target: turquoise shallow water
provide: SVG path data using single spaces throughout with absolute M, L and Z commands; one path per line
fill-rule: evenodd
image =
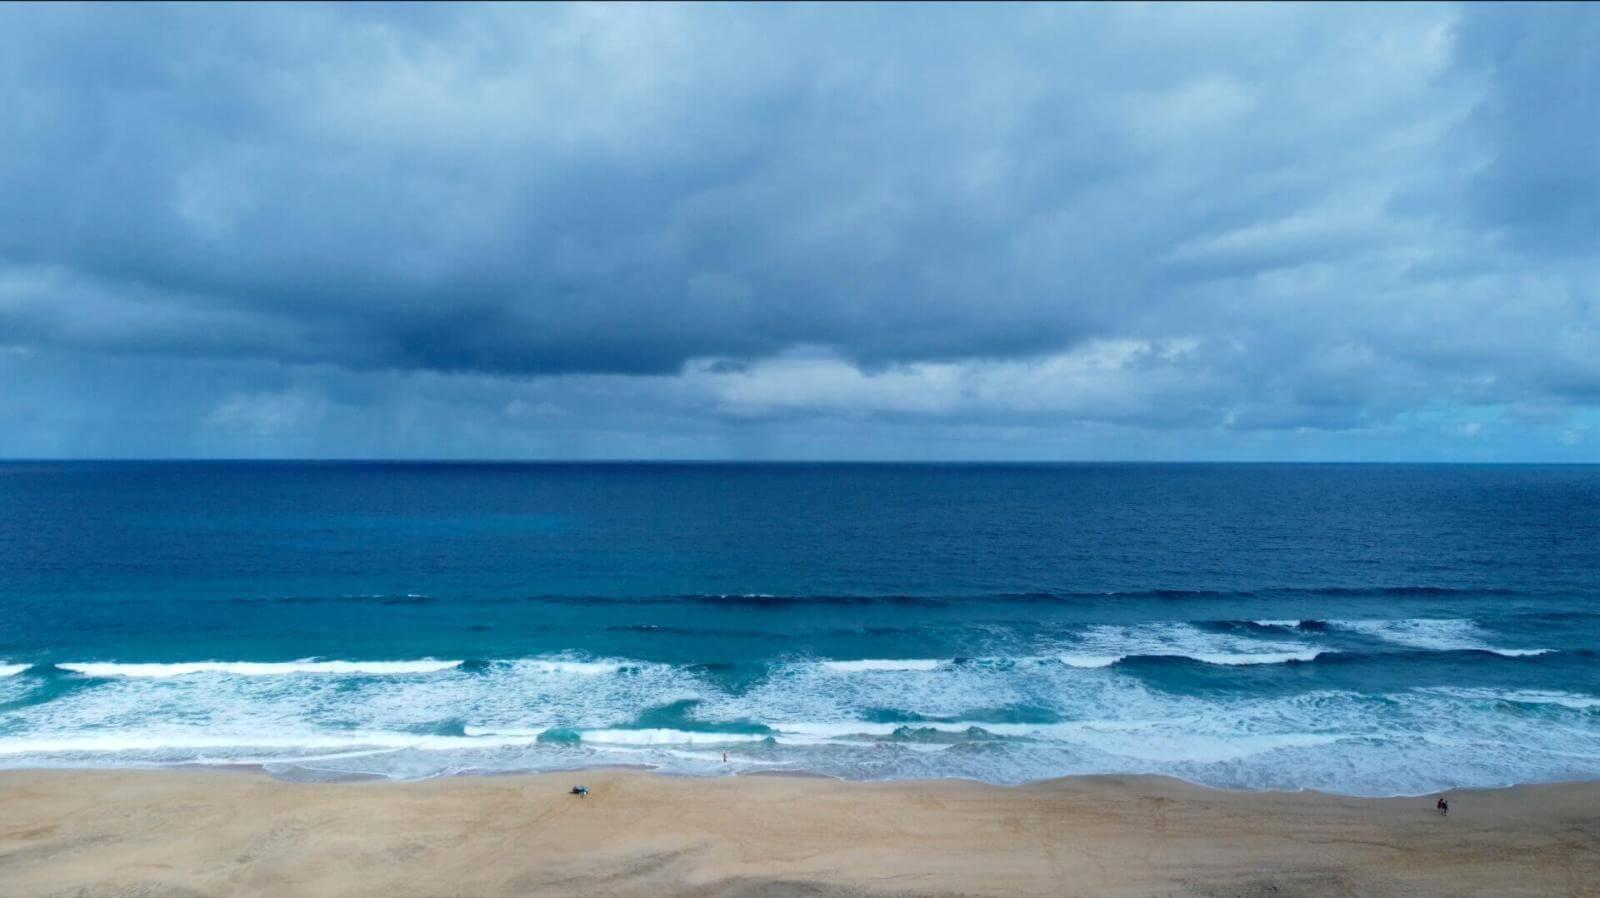
M 428 465 L 269 463 L 0 463 L 0 767 L 261 762 L 280 777 L 419 776 L 635 763 L 691 775 L 794 768 L 856 778 L 959 776 L 1006 782 L 1086 772 L 1163 772 L 1214 785 L 1320 789 L 1372 795 L 1600 775 L 1600 467 L 1200 465 Z

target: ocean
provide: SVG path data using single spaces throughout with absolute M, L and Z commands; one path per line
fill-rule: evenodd
M 1600 467 L 1396 465 L 443 464 L 207 462 L 0 462 L 0 768 L 252 764 L 285 779 L 409 778 L 634 764 L 684 776 L 796 770 L 862 780 L 958 776 L 1005 784 L 1077 773 L 1160 773 L 1214 786 L 1380 795 L 1600 777 Z

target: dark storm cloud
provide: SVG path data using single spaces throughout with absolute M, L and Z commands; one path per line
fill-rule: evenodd
M 926 426 L 954 446 L 1048 447 L 1068 429 L 1074 446 L 1160 454 L 1159 431 L 1191 432 L 1246 453 L 1254 432 L 1347 432 L 1437 455 L 1435 434 L 1477 438 L 1487 416 L 1532 439 L 1580 439 L 1600 390 L 1600 281 L 1596 13 L 1591 8 L 1323 7 L 406 6 L 70 7 L 7 5 L 0 22 L 0 350 L 27 407 L 64 452 L 130 414 L 80 396 L 66 371 L 115 370 L 129 390 L 182 376 L 205 385 L 168 393 L 190 423 L 168 451 L 349 452 L 376 428 L 393 445 L 421 427 L 417 453 L 580 452 L 618 440 L 644 453 L 777 454 L 802 423 L 837 436 L 836 455 Z M 1539 407 L 1542 431 L 1506 409 Z

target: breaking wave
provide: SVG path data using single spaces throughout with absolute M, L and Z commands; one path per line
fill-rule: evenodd
M 305 674 L 322 674 L 346 676 L 388 676 L 437 672 L 461 666 L 463 662 L 426 659 L 407 661 L 351 661 L 302 659 L 288 662 L 207 661 L 166 663 L 131 663 L 97 662 L 56 663 L 55 668 L 91 677 L 107 677 L 167 678 L 199 674 L 226 674 L 238 676 L 279 676 Z
M 1320 789 L 1363 794 L 1422 792 L 1445 786 L 1600 776 L 1600 696 L 1550 686 L 1564 664 L 1592 664 L 1584 651 L 1528 664 L 1471 660 L 1490 652 L 1512 657 L 1543 652 L 1473 620 L 1404 618 L 1389 620 L 1258 620 L 1077 625 L 1010 648 L 952 657 L 777 657 L 758 661 L 686 660 L 677 663 L 568 653 L 523 658 L 479 659 L 116 662 L 92 661 L 0 665 L 0 767 L 259 763 L 278 776 L 310 778 L 367 775 L 413 778 L 460 772 L 550 770 L 602 764 L 639 764 L 690 775 L 788 768 L 862 779 L 957 776 L 1009 783 L 1075 773 L 1165 773 L 1217 786 Z M 1510 685 L 1496 688 L 1407 681 L 1402 664 L 1449 670 L 1490 663 Z M 1367 687 L 1381 673 L 1388 688 Z

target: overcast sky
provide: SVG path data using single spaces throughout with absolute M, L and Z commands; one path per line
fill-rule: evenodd
M 1600 6 L 911 6 L 75 7 L 0 6 L 0 456 L 133 457 L 1600 460 Z

